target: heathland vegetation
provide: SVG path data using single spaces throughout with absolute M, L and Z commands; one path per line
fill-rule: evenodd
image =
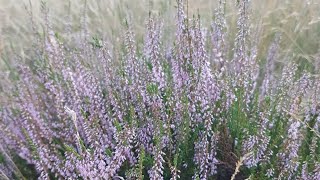
M 0 179 L 173 179 L 295 179 L 320 180 L 320 58 L 319 3 L 312 1 L 273 1 L 259 3 L 267 9 L 259 8 L 257 1 L 242 0 L 232 1 L 219 0 L 209 5 L 215 8 L 211 11 L 204 11 L 207 1 L 202 1 L 198 4 L 181 0 L 174 2 L 160 1 L 147 1 L 144 5 L 147 13 L 142 17 L 130 12 L 129 1 L 112 4 L 109 13 L 103 14 L 103 8 L 86 1 L 76 4 L 70 2 L 65 4 L 69 12 L 63 15 L 51 13 L 53 8 L 42 0 L 40 6 L 41 20 L 33 10 L 31 3 L 25 5 L 28 22 L 19 28 L 8 25 L 1 29 L 1 45 L 0 104 Z M 80 13 L 74 13 L 73 6 L 82 8 Z M 12 33 L 22 29 L 20 33 L 13 37 Z M 145 29 L 141 28 L 145 20 Z

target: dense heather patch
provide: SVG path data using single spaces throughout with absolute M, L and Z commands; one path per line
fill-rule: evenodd
M 239 12 L 237 23 L 238 31 L 233 45 L 227 42 L 226 37 L 230 35 L 224 15 L 225 1 L 220 0 L 212 26 L 205 30 L 201 25 L 200 17 L 189 18 L 185 13 L 185 7 L 182 0 L 178 0 L 176 33 L 172 47 L 163 47 L 161 40 L 163 22 L 151 15 L 147 22 L 145 38 L 143 43 L 137 43 L 129 21 L 127 21 L 120 50 L 114 50 L 114 46 L 97 38 L 90 39 L 86 26 L 86 19 L 83 18 L 81 38 L 75 40 L 71 43 L 54 32 L 50 25 L 46 7 L 42 7 L 45 25 L 43 36 L 37 35 L 30 52 L 32 60 L 15 65 L 11 70 L 8 81 L 5 77 L 1 80 L 2 94 L 6 96 L 0 107 L 0 177 L 4 179 L 28 179 L 32 176 L 41 179 L 222 179 L 320 179 L 320 132 L 320 98 L 320 81 L 318 77 L 300 69 L 296 63 L 291 62 L 282 67 L 282 74 L 275 73 L 275 61 L 279 57 L 281 34 L 276 34 L 264 63 L 257 58 L 259 43 L 259 30 L 250 33 L 249 12 L 250 8 L 248 0 L 238 1 L 237 6 Z

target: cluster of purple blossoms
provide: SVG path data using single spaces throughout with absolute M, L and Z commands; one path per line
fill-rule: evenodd
M 44 37 L 37 36 L 29 60 L 25 63 L 15 63 L 21 59 L 12 60 L 11 76 L 0 80 L 0 97 L 4 99 L 0 104 L 0 179 L 22 179 L 26 176 L 19 163 L 31 165 L 30 169 L 38 179 L 156 179 L 229 179 L 233 176 L 237 179 L 253 178 L 320 179 L 319 139 L 320 119 L 320 78 L 306 71 L 299 72 L 299 64 L 293 62 L 282 66 L 284 71 L 280 75 L 275 72 L 275 61 L 279 58 L 280 34 L 276 34 L 267 54 L 265 67 L 261 66 L 258 57 L 259 29 L 254 37 L 250 31 L 250 0 L 237 1 L 238 17 L 236 38 L 230 43 L 227 37 L 232 35 L 228 28 L 225 12 L 226 4 L 225 0 L 220 0 L 214 13 L 215 17 L 210 29 L 203 28 L 200 17 L 189 18 L 184 0 L 178 0 L 176 33 L 169 52 L 165 52 L 162 37 L 163 22 L 151 15 L 147 21 L 147 27 L 143 43 L 136 40 L 130 21 L 127 19 L 122 44 L 119 50 L 106 41 L 95 38 L 91 41 L 87 26 L 87 16 L 83 15 L 81 36 L 75 42 L 71 43 L 58 38 L 50 24 L 47 8 L 43 4 L 42 9 L 44 16 Z

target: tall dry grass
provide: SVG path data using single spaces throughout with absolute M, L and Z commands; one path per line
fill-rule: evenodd
M 319 44 L 320 13 L 318 10 L 320 6 L 319 2 L 315 0 L 302 1 L 298 0 L 285 1 L 281 0 L 261 1 L 252 1 L 253 23 L 252 31 L 256 31 L 258 25 L 261 29 L 261 54 L 267 53 L 267 48 L 271 41 L 274 33 L 279 31 L 283 33 L 282 43 L 281 47 L 288 50 L 283 56 L 290 54 L 294 54 L 298 60 L 314 63 L 316 53 L 318 52 Z M 109 0 L 103 1 L 87 1 L 88 13 L 88 25 L 90 32 L 100 37 L 107 38 L 115 43 L 118 41 L 115 37 L 119 37 L 119 30 L 123 25 L 123 19 L 130 16 L 132 20 L 134 30 L 139 38 L 143 38 L 144 28 L 144 23 L 149 11 L 160 14 L 166 23 L 164 29 L 169 38 L 172 34 L 174 29 L 175 1 L 153 0 L 121 0 L 117 1 Z M 20 50 L 29 42 L 32 32 L 30 25 L 30 18 L 28 17 L 26 8 L 32 11 L 35 21 L 41 20 L 40 1 L 30 0 L 32 7 L 29 4 L 29 0 L 0 0 L 0 15 L 1 43 L 6 49 L 12 46 Z M 45 0 L 50 8 L 50 15 L 52 19 L 54 28 L 62 30 L 64 28 L 62 23 L 70 13 L 70 21 L 74 25 L 72 30 L 76 33 L 80 24 L 80 15 L 83 10 L 85 0 L 56 1 L 52 0 Z M 204 0 L 189 0 L 188 13 L 190 17 L 194 14 L 199 13 L 205 26 L 211 22 L 213 11 L 216 7 L 216 1 Z M 229 28 L 236 32 L 236 14 L 232 5 L 228 4 L 227 12 Z M 231 35 L 230 40 L 234 39 Z

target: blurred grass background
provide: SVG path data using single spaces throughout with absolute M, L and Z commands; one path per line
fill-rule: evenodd
M 281 43 L 282 53 L 278 62 L 283 63 L 289 59 L 301 62 L 305 65 L 311 65 L 313 68 L 319 66 L 320 18 L 320 0 L 270 0 L 266 1 L 252 0 L 252 10 L 251 23 L 252 33 L 256 33 L 257 29 L 261 29 L 259 45 L 259 57 L 264 58 L 267 52 L 269 45 L 273 41 L 275 33 L 280 32 L 282 36 Z M 115 46 L 121 39 L 121 29 L 123 29 L 123 19 L 130 17 L 138 40 L 143 38 L 145 21 L 148 17 L 149 11 L 155 14 L 159 14 L 164 22 L 164 42 L 168 42 L 172 39 L 175 27 L 176 1 L 172 0 L 99 0 L 91 1 L 87 1 L 88 28 L 91 35 L 100 37 L 110 42 Z M 26 54 L 23 50 L 30 45 L 33 33 L 30 23 L 30 17 L 27 12 L 32 12 L 34 20 L 40 26 L 43 18 L 41 14 L 41 0 L 0 0 L 0 53 L 7 54 L 13 49 L 17 53 L 22 55 L 22 58 Z M 63 33 L 65 30 L 66 20 L 69 19 L 72 25 L 72 32 L 76 33 L 80 30 L 81 18 L 84 8 L 85 0 L 46 0 L 49 10 L 50 19 L 54 30 Z M 203 26 L 209 28 L 213 18 L 213 12 L 216 6 L 218 0 L 188 0 L 188 13 L 190 17 L 194 14 L 200 13 Z M 235 0 L 227 1 L 226 13 L 229 35 L 228 40 L 232 42 L 236 33 L 236 15 Z

